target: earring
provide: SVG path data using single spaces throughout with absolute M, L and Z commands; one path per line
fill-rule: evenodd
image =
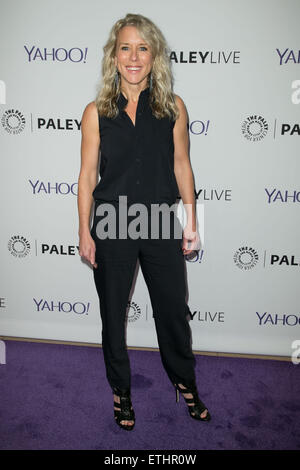
M 117 68 L 116 71 L 114 79 L 115 87 L 118 88 L 119 80 L 119 76 Z
M 153 90 L 152 89 L 152 72 L 150 72 L 149 79 L 149 91 Z

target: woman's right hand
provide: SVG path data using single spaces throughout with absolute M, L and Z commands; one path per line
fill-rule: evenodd
M 94 241 L 90 233 L 91 232 L 86 232 L 86 233 L 79 235 L 79 255 L 88 261 L 95 268 L 99 267 L 95 261 L 95 258 L 96 246 Z

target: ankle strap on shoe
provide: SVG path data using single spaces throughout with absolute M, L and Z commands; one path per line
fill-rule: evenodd
M 113 387 L 112 389 L 113 393 L 121 397 L 130 397 L 130 390 L 129 388 L 125 389 L 117 387 Z
M 190 393 L 197 392 L 197 387 L 195 381 L 189 382 L 179 381 L 181 382 L 176 383 L 176 387 L 181 391 L 184 393 Z

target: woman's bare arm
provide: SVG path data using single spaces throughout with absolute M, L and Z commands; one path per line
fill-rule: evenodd
M 91 102 L 86 107 L 83 113 L 81 124 L 82 139 L 81 142 L 81 167 L 78 182 L 78 196 L 77 200 L 78 204 L 79 224 L 79 255 L 86 259 L 97 269 L 97 265 L 95 258 L 96 246 L 90 232 L 90 218 L 93 199 L 92 193 L 97 184 L 98 176 L 98 160 L 100 141 L 100 137 L 98 119 L 98 112 L 95 103 Z
M 180 115 L 176 122 L 173 130 L 174 144 L 174 170 L 180 195 L 187 213 L 187 223 L 195 232 L 196 228 L 196 214 L 195 205 L 194 184 L 194 180 L 188 152 L 189 137 L 187 127 L 187 114 L 184 102 L 178 95 L 175 95 L 178 108 L 179 108 Z
M 184 229 L 182 249 L 184 254 L 188 254 L 195 250 L 199 250 L 201 245 L 200 239 L 197 227 L 196 208 L 194 185 L 194 179 L 189 157 L 189 137 L 187 125 L 188 121 L 187 112 L 183 100 L 176 94 L 176 102 L 179 109 L 179 118 L 177 119 L 173 129 L 174 145 L 174 171 L 178 187 L 187 216 L 187 223 Z
M 98 121 L 98 112 L 95 103 L 91 102 L 86 107 L 82 115 L 81 128 L 82 137 L 81 144 L 81 167 L 78 182 L 78 198 L 79 230 L 79 236 L 83 236 L 90 232 L 90 214 L 93 201 L 92 193 L 97 183 L 98 177 L 98 158 L 100 142 L 99 126 Z

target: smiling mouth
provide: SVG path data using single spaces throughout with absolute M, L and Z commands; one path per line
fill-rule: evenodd
M 125 68 L 130 72 L 136 72 L 140 71 L 142 67 L 128 66 Z

